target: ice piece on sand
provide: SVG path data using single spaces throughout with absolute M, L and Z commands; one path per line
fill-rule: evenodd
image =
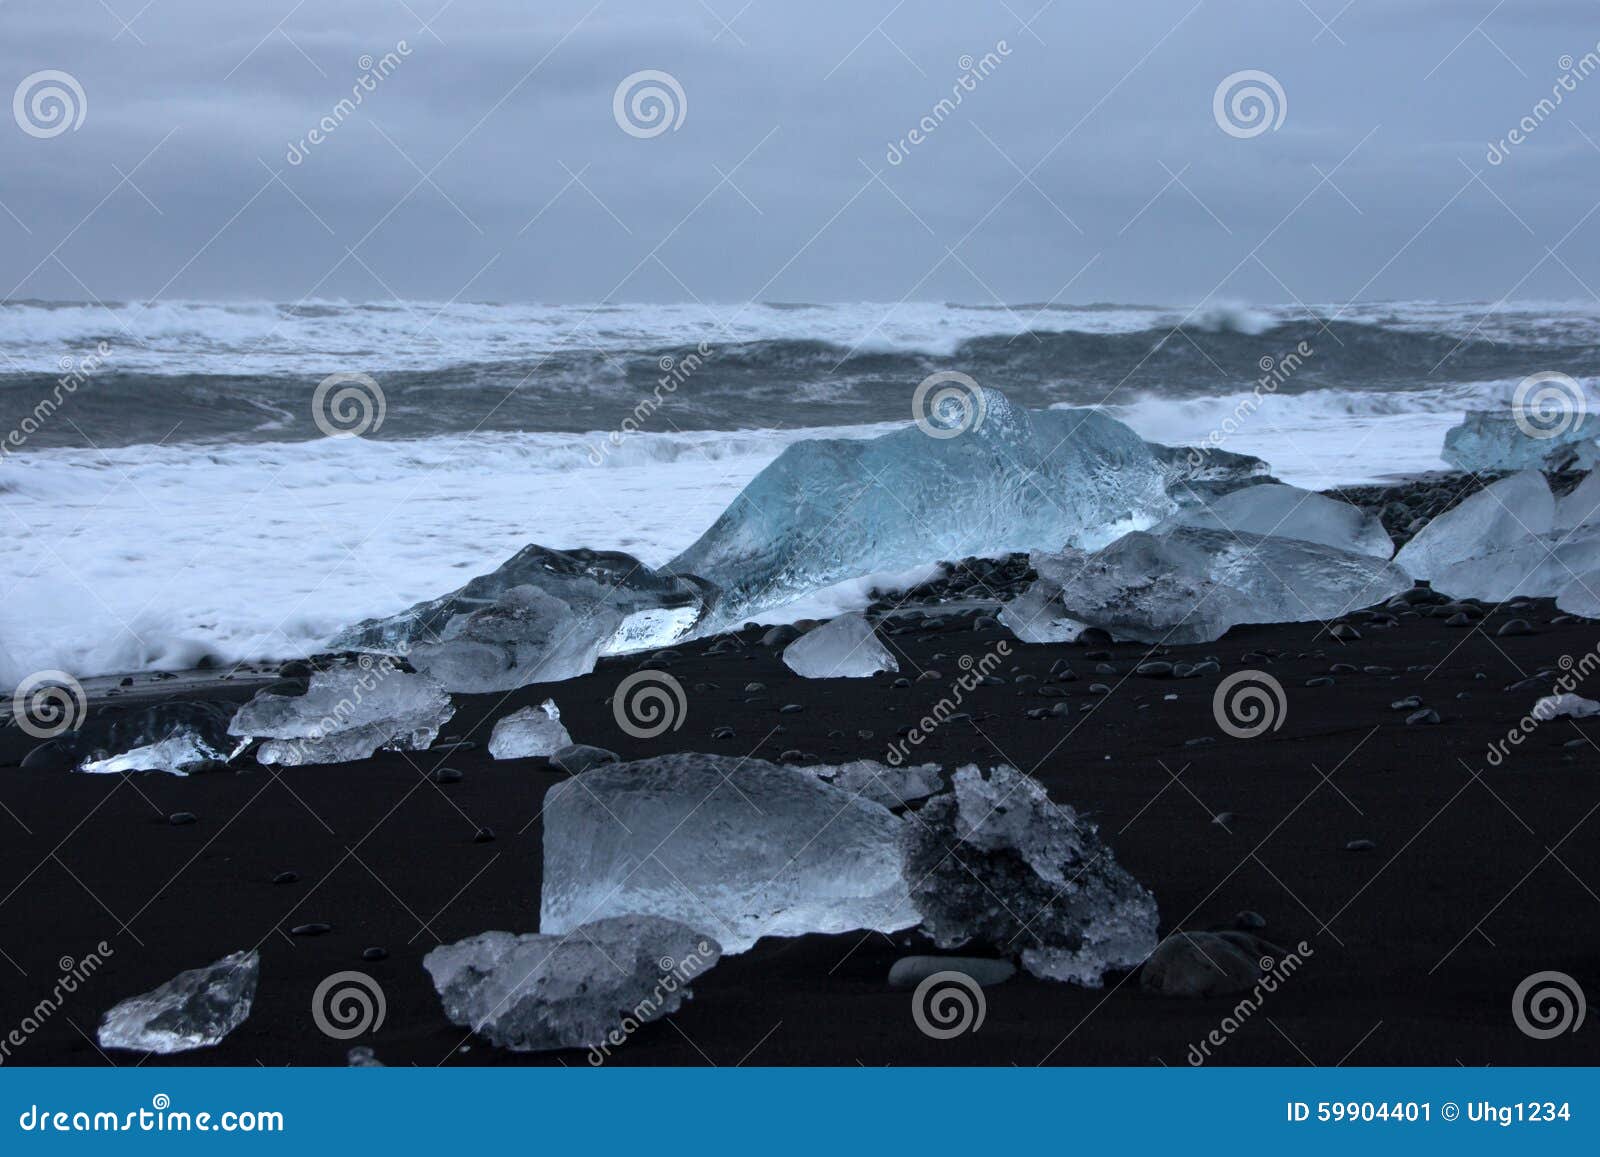
M 1582 526 L 1600 524 L 1600 471 L 1593 471 L 1587 475 L 1573 491 L 1556 502 L 1556 509 L 1552 529 L 1556 531 L 1567 531 Z
M 667 566 L 670 571 L 710 579 L 723 593 L 713 618 L 720 625 L 851 578 L 981 554 L 1099 545 L 1127 527 L 1151 523 L 1173 509 L 1160 463 L 1148 445 L 1122 423 L 1092 410 L 1031 411 L 1012 406 L 997 390 L 981 389 L 966 410 L 967 420 L 952 426 L 939 416 L 916 425 L 871 440 L 819 439 L 793 443 L 752 480 L 705 534 Z
M 360 662 L 314 671 L 305 695 L 295 696 L 263 690 L 237 712 L 229 728 L 230 735 L 267 739 L 255 752 L 259 763 L 292 765 L 346 762 L 368 758 L 380 747 L 392 750 L 424 750 L 434 742 L 441 727 L 455 714 L 449 697 L 437 682 L 427 676 L 403 672 L 389 659 L 370 660 L 364 656 Z
M 1579 572 L 1556 596 L 1556 608 L 1565 613 L 1589 619 L 1600 619 L 1600 569 L 1590 569 Z
M 249 1017 L 259 980 L 259 953 L 254 950 L 235 952 L 205 967 L 186 971 L 149 992 L 122 1001 L 103 1015 L 97 1034 L 101 1048 L 168 1054 L 216 1045 Z
M 839 765 L 810 765 L 807 769 L 834 786 L 877 802 L 891 809 L 922 799 L 944 789 L 945 781 L 941 765 L 931 763 L 913 766 L 892 766 L 872 760 L 859 760 Z
M 1397 553 L 1395 561 L 1417 579 L 1444 578 L 1456 563 L 1521 544 L 1532 535 L 1541 535 L 1552 531 L 1556 506 L 1544 476 L 1536 470 L 1526 470 L 1493 483 L 1464 500 L 1457 506 L 1433 519 Z
M 233 704 L 213 701 L 180 699 L 161 702 L 142 708 L 103 707 L 62 748 L 72 753 L 79 771 L 94 773 L 157 771 L 183 775 L 208 765 L 225 763 L 242 751 L 244 744 L 227 733 L 234 710 Z
M 1596 437 L 1600 434 L 1600 418 L 1580 413 L 1560 428 L 1546 428 L 1529 414 L 1521 414 L 1509 409 L 1501 411 L 1467 411 L 1461 424 L 1446 432 L 1441 456 L 1455 467 L 1472 472 L 1493 472 L 1533 469 L 1556 471 L 1593 468 L 1597 463 Z
M 1574 531 L 1528 536 L 1510 547 L 1450 564 L 1431 580 L 1434 588 L 1457 598 L 1472 598 L 1490 602 L 1500 602 L 1515 597 L 1541 597 L 1562 596 L 1572 585 L 1578 585 L 1581 594 L 1587 575 L 1600 568 L 1600 527 L 1581 527 Z
M 1394 555 L 1394 546 L 1378 517 L 1351 504 L 1286 484 L 1269 483 L 1244 487 L 1198 505 L 1183 508 L 1152 529 L 1155 534 L 1180 526 L 1247 532 L 1262 536 L 1274 536 L 1318 543 L 1350 552 L 1386 559 Z
M 553 699 L 547 699 L 537 707 L 526 707 L 501 718 L 495 724 L 488 745 L 489 754 L 495 759 L 547 757 L 571 744 L 571 737 L 560 721 L 560 713 Z
M 1600 702 L 1570 693 L 1562 693 L 1543 697 L 1536 701 L 1530 713 L 1535 719 L 1543 721 L 1562 716 L 1577 718 L 1586 718 L 1600 713 Z
M 898 671 L 898 663 L 889 651 L 878 639 L 871 624 L 860 614 L 845 614 L 811 630 L 786 647 L 782 656 L 784 662 L 791 670 L 805 678 L 859 678 L 885 671 Z
M 553 682 L 589 672 L 597 655 L 665 646 L 696 627 L 716 599 L 716 590 L 695 577 L 659 573 L 623 552 L 583 550 L 559 551 L 534 544 L 527 546 L 495 570 L 475 578 L 457 590 L 384 619 L 366 620 L 337 634 L 330 647 L 409 655 L 419 670 L 428 670 L 450 690 L 475 692 L 512 689 L 535 682 Z
M 1081 623 L 1100 627 L 1123 639 L 1177 644 L 1214 641 L 1235 624 L 1327 620 L 1386 599 L 1412 586 L 1411 579 L 1394 563 L 1303 540 L 1260 536 L 1245 532 L 1179 527 L 1162 534 L 1134 532 L 1096 553 L 1035 554 L 1031 560 L 1038 577 L 1031 589 L 1005 607 L 1004 622 L 1025 642 Z
M 1098 987 L 1106 970 L 1135 967 L 1156 947 L 1157 908 L 1153 896 L 1116 862 L 1094 826 L 1068 806 L 1052 804 L 1042 786 L 1009 766 L 995 767 L 987 777 L 970 764 L 955 771 L 952 792 L 929 799 L 904 827 L 905 881 L 926 931 L 942 949 L 978 941 L 1006 953 L 1021 953 L 1023 967 L 1036 976 Z
M 645 915 L 628 915 L 592 921 L 561 936 L 490 931 L 433 949 L 423 959 L 450 1020 L 514 1052 L 602 1046 L 624 1040 L 636 1027 L 677 1011 L 692 994 L 689 983 L 716 965 L 722 951 L 714 939 L 678 921 Z
M 746 951 L 761 937 L 868 930 L 895 931 L 917 923 L 901 878 L 898 840 L 903 821 L 880 804 L 825 781 L 821 768 L 781 766 L 754 759 L 683 753 L 593 768 L 552 788 L 544 800 L 544 864 L 540 931 L 561 934 L 601 916 L 646 913 L 681 920 L 711 933 L 729 954 Z

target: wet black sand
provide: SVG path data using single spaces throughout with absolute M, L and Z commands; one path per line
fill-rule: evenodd
M 1163 661 L 1219 660 L 1221 672 L 1174 680 L 1131 675 L 1146 646 L 1024 646 L 970 614 L 898 626 L 888 640 L 912 681 L 795 679 L 752 630 L 710 655 L 705 641 L 671 651 L 667 668 L 688 692 L 683 727 L 646 742 L 621 733 L 606 700 L 641 658 L 614 660 L 570 684 L 465 698 L 445 733 L 480 741 L 476 749 L 383 755 L 364 764 L 174 776 L 98 777 L 14 766 L 27 747 L 14 727 L 0 734 L 0 974 L 0 1033 L 21 1022 L 56 983 L 61 956 L 79 959 L 106 940 L 111 958 L 7 1057 L 7 1064 L 137 1064 L 138 1055 L 102 1056 L 91 1041 L 99 1014 L 116 1001 L 241 948 L 260 945 L 262 978 L 252 1017 L 220 1046 L 171 1059 L 185 1064 L 342 1064 L 349 1044 L 369 1044 L 387 1064 L 587 1063 L 583 1053 L 511 1055 L 447 1023 L 419 960 L 433 945 L 493 928 L 536 931 L 540 878 L 540 798 L 560 776 L 540 760 L 492 762 L 481 746 L 495 717 L 554 693 L 573 738 L 635 757 L 680 749 L 775 757 L 789 750 L 828 761 L 883 756 L 889 742 L 947 693 L 961 662 L 1007 642 L 1002 685 L 983 686 L 917 751 L 919 760 L 1016 764 L 1097 821 L 1120 861 L 1157 895 L 1164 930 L 1227 926 L 1242 909 L 1265 915 L 1268 940 L 1313 949 L 1302 970 L 1212 1056 L 1220 1064 L 1597 1064 L 1595 1027 L 1544 1042 L 1524 1036 L 1511 1017 L 1512 990 L 1528 974 L 1555 968 L 1600 991 L 1600 721 L 1550 720 L 1495 768 L 1485 755 L 1543 691 L 1509 686 L 1600 646 L 1600 624 L 1564 620 L 1545 602 L 1502 609 L 1466 629 L 1424 609 L 1396 612 L 1392 626 L 1350 615 L 1360 637 L 1341 642 L 1319 624 L 1238 629 L 1212 645 L 1169 649 Z M 611 1064 L 1176 1064 L 1229 1013 L 1234 1001 L 1160 999 L 1120 974 L 1097 992 L 1021 977 L 987 991 L 988 1016 L 977 1033 L 934 1041 L 914 1027 L 909 994 L 884 983 L 896 957 L 927 945 L 914 936 L 867 934 L 764 942 L 695 982 L 695 999 L 669 1022 L 648 1026 L 614 1054 Z M 311 994 L 323 977 L 358 968 L 380 981 L 388 1002 L 383 1028 L 352 1043 L 327 1039 L 311 1021 Z M 1222 734 L 1212 714 L 1212 694 L 1222 676 L 1251 667 L 1280 680 L 1289 704 L 1281 729 L 1247 741 Z M 1440 714 L 1439 724 L 1411 723 L 1390 704 L 1414 693 Z M 243 700 L 253 688 L 217 682 L 205 693 Z M 1030 720 L 1027 711 L 1064 702 L 1072 714 Z M 1063 657 L 1077 680 L 1043 682 Z M 290 936 L 291 927 L 331 924 L 322 936 Z M 440 766 L 464 773 L 447 785 L 429 777 Z M 194 812 L 197 823 L 172 826 L 174 811 Z M 1499 635 L 1517 617 L 1532 634 Z M 124 697 L 162 692 L 141 683 Z

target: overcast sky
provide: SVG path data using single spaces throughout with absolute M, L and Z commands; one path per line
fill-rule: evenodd
M 1592 298 L 1600 270 L 1600 74 L 1574 81 L 1554 110 L 1534 110 L 1600 40 L 1600 5 L 1591 0 L 1187 0 L 1091 4 L 1078 0 L 805 0 L 310 0 L 0 0 L 0 66 L 5 94 L 42 69 L 68 72 L 85 94 L 83 124 L 54 136 L 31 136 L 13 116 L 0 121 L 0 294 L 13 298 L 300 298 L 571 301 L 928 300 L 1035 302 L 1341 301 L 1359 298 Z M 1222 78 L 1246 68 L 1268 72 L 1284 92 L 1282 124 L 1257 135 L 1229 135 L 1214 117 L 1213 96 Z M 681 124 L 656 136 L 630 136 L 612 115 L 618 82 L 645 68 L 670 73 L 684 92 Z M 407 52 L 350 116 L 335 112 L 364 70 L 404 41 Z M 985 52 L 997 62 L 953 110 L 934 111 Z M 1541 123 L 1495 165 L 1486 154 L 1527 116 Z M 327 116 L 338 126 L 292 165 L 286 154 Z M 927 116 L 938 126 L 892 165 L 886 154 Z

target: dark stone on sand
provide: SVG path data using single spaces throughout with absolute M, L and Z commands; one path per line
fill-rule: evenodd
M 299 874 L 294 871 L 283 871 L 278 873 L 272 878 L 271 883 L 275 885 L 285 885 L 297 882 L 300 878 Z
M 743 691 L 751 694 L 763 692 L 768 688 L 764 683 L 757 681 L 751 681 L 744 686 Z
M 1464 613 L 1456 613 L 1448 618 L 1444 624 L 1446 627 L 1459 628 L 1470 627 L 1474 621 Z
M 1498 637 L 1510 637 L 1531 635 L 1535 632 L 1526 620 L 1516 617 L 1500 626 L 1496 633 Z
M 1358 672 L 1358 668 L 1353 664 L 1346 662 L 1336 662 L 1330 666 L 1329 670 L 1331 674 L 1352 673 Z
M 1002 626 L 999 621 L 991 616 L 985 615 L 980 615 L 973 621 L 973 630 L 981 630 L 998 629 Z
M 1416 695 L 1412 695 L 1389 703 L 1391 710 L 1414 710 L 1421 707 L 1423 703 L 1422 697 Z
M 1212 819 L 1212 823 L 1225 829 L 1235 821 L 1236 817 L 1234 813 L 1230 811 L 1224 811 L 1216 814 Z
M 911 988 L 932 976 L 949 971 L 960 972 L 982 987 L 1002 983 L 1016 974 L 1016 967 L 1011 961 L 1002 959 L 952 956 L 909 956 L 901 958 L 894 963 L 888 975 L 888 984 L 893 988 Z
M 1258 930 L 1267 926 L 1267 918 L 1252 910 L 1242 910 L 1235 915 L 1234 920 L 1235 927 L 1242 930 Z
M 904 689 L 909 688 L 912 684 L 911 680 L 907 677 L 902 676 L 895 679 L 890 683 L 892 687 Z
M 762 635 L 761 640 L 762 645 L 772 648 L 784 646 L 800 637 L 801 633 L 795 626 L 786 625 L 779 625 L 771 628 Z
M 803 704 L 789 703 L 779 708 L 780 713 L 790 714 L 804 711 L 805 708 Z
M 1110 694 L 1111 688 L 1106 684 L 1097 682 L 1089 685 L 1087 690 L 1089 694 L 1102 696 Z
M 168 823 L 174 826 L 186 826 L 194 824 L 198 821 L 194 813 L 186 811 L 179 811 L 170 814 L 168 817 Z
M 1174 932 L 1161 942 L 1143 965 L 1140 974 L 1140 985 L 1146 991 L 1169 997 L 1203 997 L 1233 994 L 1249 989 L 1263 974 L 1262 964 L 1281 955 L 1282 950 L 1244 931 L 1207 932 L 1203 931 Z
M 304 937 L 319 936 L 330 932 L 332 928 L 331 924 L 319 922 L 312 922 L 294 926 L 290 930 L 291 935 Z
M 1393 674 L 1393 668 L 1388 666 L 1380 665 L 1367 665 L 1362 667 L 1362 673 L 1370 675 L 1389 675 Z
M 1369 839 L 1361 838 L 1347 842 L 1345 846 L 1345 851 L 1356 852 L 1364 852 L 1374 850 L 1376 846 L 1375 842 Z
M 384 960 L 388 958 L 389 954 L 388 950 L 380 946 L 372 946 L 362 950 L 361 959 L 368 962 L 376 962 Z
M 1333 676 L 1323 675 L 1313 677 L 1305 681 L 1305 687 L 1317 687 L 1332 686 L 1336 684 Z
M 1351 642 L 1361 639 L 1361 634 L 1353 625 L 1341 623 L 1335 625 L 1329 632 L 1330 636 L 1343 642 Z
M 733 727 L 724 725 L 715 728 L 711 733 L 711 739 L 724 740 L 735 738 L 735 731 Z
M 1210 736 L 1202 736 L 1185 740 L 1185 745 L 1190 747 L 1197 746 L 1210 745 L 1215 743 L 1215 738 Z
M 552 766 L 575 776 L 590 768 L 620 761 L 620 757 L 614 752 L 601 748 L 588 745 L 574 744 L 560 749 L 550 757 Z
M 308 679 L 314 672 L 314 668 L 307 660 L 297 659 L 282 664 L 278 670 L 279 677 L 287 679 Z
M 479 829 L 473 836 L 473 842 L 478 844 L 492 842 L 496 839 L 496 835 L 492 828 L 486 826 Z
M 1407 716 L 1405 721 L 1406 725 L 1435 724 L 1440 723 L 1440 716 L 1433 708 L 1425 708 L 1416 711 Z
M 434 770 L 431 774 L 432 780 L 438 784 L 448 784 L 460 782 L 464 779 L 464 773 L 455 768 L 441 767 Z
M 1055 684 L 1041 684 L 1036 693 L 1041 697 L 1052 698 L 1063 698 L 1071 694 L 1067 689 Z
M 1089 646 L 1103 646 L 1112 643 L 1112 638 L 1109 632 L 1097 627 L 1087 627 L 1079 636 L 1077 641 L 1080 645 Z

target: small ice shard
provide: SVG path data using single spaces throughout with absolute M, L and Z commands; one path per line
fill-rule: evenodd
M 216 1045 L 249 1017 L 259 980 L 259 953 L 254 950 L 236 952 L 210 965 L 180 973 L 177 977 L 146 993 L 120 1002 L 103 1015 L 97 1034 L 101 1048 L 168 1054 Z
M 521 1052 L 620 1045 L 639 1026 L 675 1012 L 692 994 L 689 983 L 716 965 L 722 952 L 715 940 L 676 920 L 632 914 L 593 921 L 559 936 L 491 931 L 433 949 L 423 960 L 450 1020 L 505 1048 Z
M 1270 465 L 1262 459 L 1213 447 L 1166 446 L 1158 443 L 1147 443 L 1160 466 L 1167 481 L 1167 492 L 1179 503 L 1203 502 L 1213 495 L 1220 495 L 1270 476 Z
M 1052 637 L 1076 632 L 1078 623 L 1099 627 L 1122 639 L 1177 644 L 1214 641 L 1235 625 L 1328 620 L 1384 600 L 1411 587 L 1411 578 L 1392 562 L 1299 539 L 1260 536 L 1245 532 L 1178 527 L 1161 534 L 1133 532 L 1092 555 L 1074 551 L 1031 556 L 1037 579 L 1027 592 L 1007 605 L 1002 620 L 1024 641 L 1049 641 Z
M 945 789 L 945 778 L 939 765 L 931 763 L 914 766 L 892 766 L 872 760 L 858 760 L 839 765 L 812 765 L 806 769 L 836 787 L 877 802 L 891 809 L 896 809 Z
M 1544 697 L 1536 701 L 1530 713 L 1536 720 L 1545 721 L 1558 717 L 1586 718 L 1600 713 L 1600 702 L 1570 693 L 1563 693 Z
M 1574 585 L 1589 581 L 1582 577 L 1600 568 L 1600 527 L 1580 527 L 1573 531 L 1527 536 L 1512 546 L 1452 563 L 1431 580 L 1433 588 L 1457 598 L 1472 598 L 1490 602 L 1501 602 L 1514 597 L 1558 597 L 1558 606 L 1565 610 L 1560 598 Z
M 260 692 L 240 709 L 229 726 L 230 735 L 265 739 L 255 754 L 260 763 L 294 765 L 335 763 L 366 759 L 381 747 L 390 750 L 426 750 L 455 712 L 448 695 L 431 677 L 401 671 L 391 660 L 362 658 L 360 662 L 313 672 L 305 695 L 287 695 L 268 690 Z
M 525 707 L 496 721 L 488 745 L 489 754 L 495 759 L 548 757 L 571 744 L 571 737 L 560 721 L 560 712 L 553 699 L 546 699 L 538 707 Z
M 78 771 L 93 773 L 157 771 L 180 775 L 227 762 L 240 753 L 245 745 L 228 734 L 228 726 L 234 710 L 232 704 L 206 700 L 180 700 L 163 701 L 143 708 L 102 707 L 80 730 L 64 740 L 60 751 L 74 759 Z
M 718 597 L 714 588 L 694 577 L 659 573 L 623 552 L 581 550 L 561 551 L 530 544 L 492 572 L 477 577 L 455 591 L 383 619 L 366 620 L 337 634 L 330 647 L 407 655 L 418 669 L 428 671 L 449 690 L 468 692 L 509 690 L 536 682 L 555 682 L 592 671 L 597 656 L 665 646 L 692 631 Z
M 1600 524 L 1600 471 L 1593 471 L 1587 475 L 1573 491 L 1556 501 L 1556 509 L 1552 529 L 1557 532 L 1573 530 L 1579 527 Z
M 1461 424 L 1446 432 L 1441 457 L 1460 469 L 1476 473 L 1537 469 L 1552 471 L 1593 468 L 1597 463 L 1596 437 L 1600 434 L 1600 420 L 1579 412 L 1561 429 L 1545 429 L 1525 415 L 1509 409 L 1501 411 L 1467 411 Z
M 680 920 L 711 932 L 729 954 L 747 951 L 761 937 L 873 929 L 888 932 L 912 926 L 918 921 L 906 898 L 898 840 L 903 821 L 879 803 L 825 781 L 822 768 L 785 766 L 754 759 L 683 753 L 596 767 L 551 788 L 544 800 L 544 865 L 540 928 L 545 933 L 564 933 L 598 917 L 643 912 Z
M 88 773 L 116 773 L 147 771 L 157 771 L 184 776 L 208 765 L 227 763 L 231 753 L 212 747 L 194 731 L 185 729 L 153 743 L 140 746 L 119 754 L 85 759 L 76 770 Z M 231 749 L 236 750 L 242 745 L 234 744 Z
M 787 646 L 781 655 L 785 665 L 803 678 L 862 678 L 886 671 L 898 671 L 898 663 L 886 647 L 879 641 L 871 624 L 860 614 L 845 614 L 811 630 Z
M 967 420 L 951 423 L 943 412 L 913 426 L 871 439 L 814 439 L 791 444 L 751 482 L 703 536 L 667 565 L 671 572 L 709 579 L 723 594 L 712 619 L 723 625 L 854 577 L 903 571 L 940 560 L 1073 545 L 1098 546 L 1128 526 L 1150 523 L 1172 511 L 1161 463 L 1150 446 L 1120 422 L 1091 410 L 1028 410 L 1013 406 L 1002 393 L 982 387 L 968 398 Z
M 1068 806 L 1052 804 L 1042 786 L 1010 766 L 995 767 L 987 777 L 970 764 L 955 771 L 952 792 L 929 799 L 904 828 L 905 882 L 925 930 L 941 948 L 955 948 L 976 941 L 1008 953 L 1020 953 L 1023 966 L 1035 976 L 1098 987 L 1106 970 L 1138 966 L 1156 946 L 1157 907 L 1154 898 L 1116 862 L 1094 826 Z
M 1394 554 L 1394 546 L 1378 517 L 1351 504 L 1293 486 L 1272 483 L 1244 487 L 1198 505 L 1185 507 L 1151 529 L 1154 534 L 1181 526 L 1245 532 L 1260 536 L 1273 536 L 1311 542 L 1387 560 Z
M 1552 530 L 1555 516 L 1555 502 L 1544 476 L 1536 470 L 1525 470 L 1482 489 L 1428 523 L 1396 556 L 1394 561 L 1417 579 L 1447 578 L 1455 564 L 1524 543 L 1530 536 L 1547 534 Z

